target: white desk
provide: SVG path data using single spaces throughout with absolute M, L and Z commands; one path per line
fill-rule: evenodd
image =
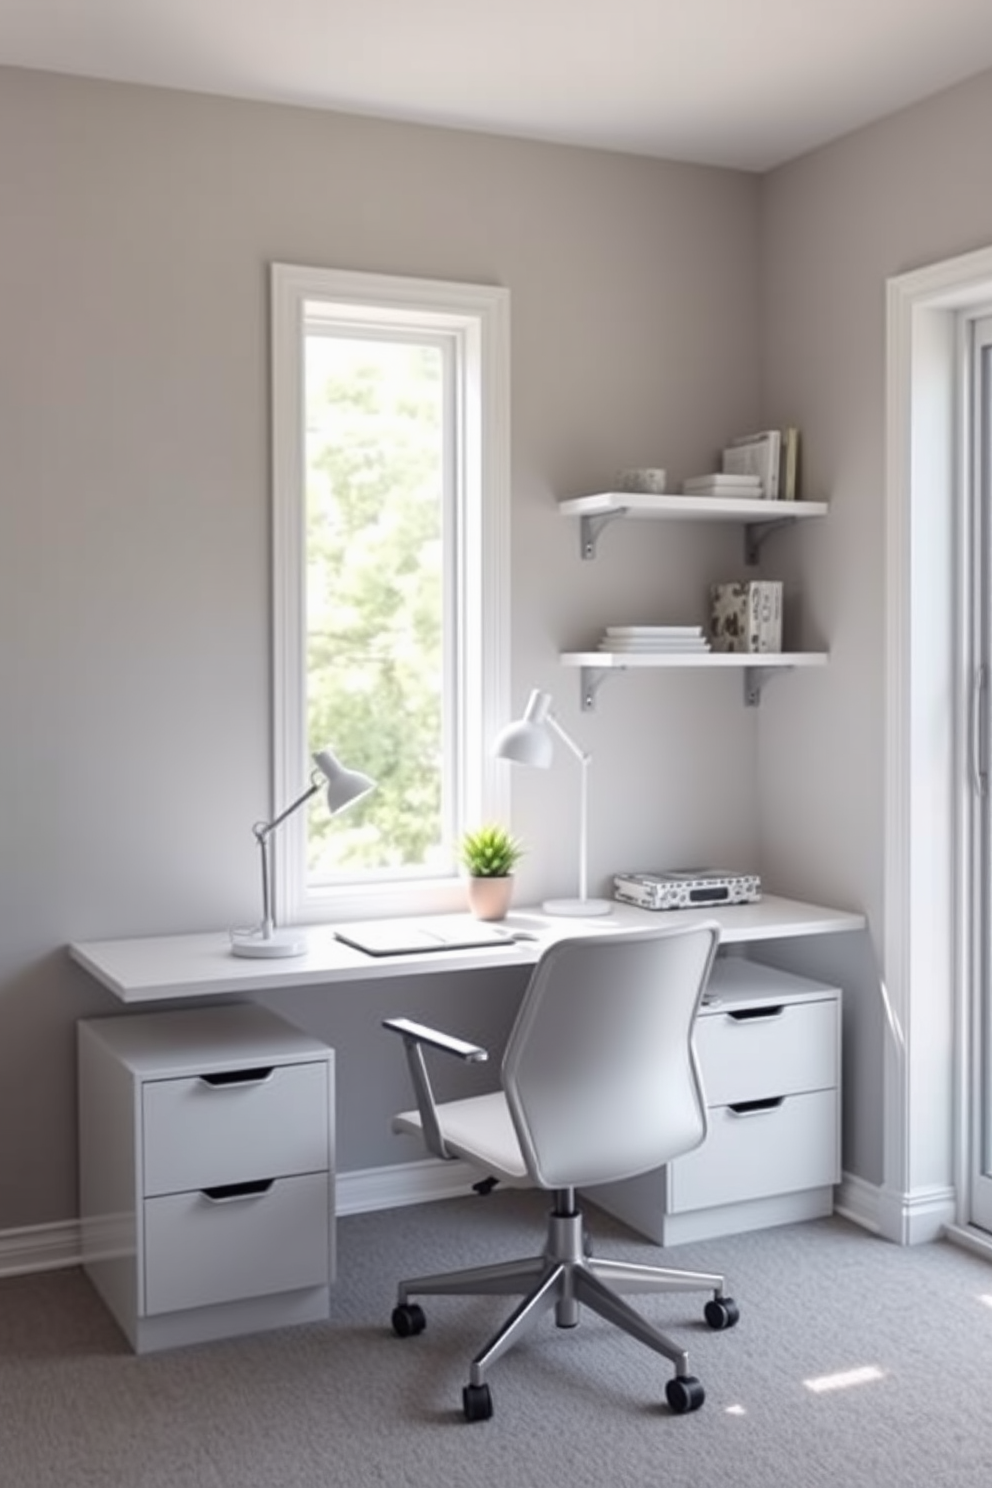
M 610 915 L 586 920 L 548 917 L 536 909 L 517 909 L 503 924 L 523 937 L 506 945 L 375 957 L 336 941 L 332 927 L 314 927 L 307 955 L 287 959 L 254 960 L 235 957 L 226 932 L 72 944 L 70 956 L 124 1004 L 145 1006 L 145 1011 L 80 1024 L 81 1215 L 86 1269 L 136 1349 L 153 1349 L 327 1316 L 333 1265 L 333 1052 L 243 998 L 286 990 L 514 966 L 533 966 L 546 946 L 569 936 L 619 934 L 654 925 L 718 921 L 724 946 L 863 929 L 864 916 L 768 896 L 756 904 L 658 914 L 617 903 Z M 736 1202 L 713 1211 L 726 1229 L 797 1218 L 832 1207 L 832 1171 L 811 1164 L 809 1131 L 797 1138 L 795 1164 L 807 1191 L 794 1198 Z M 629 1196 L 626 1189 L 599 1201 L 652 1236 L 658 1224 L 702 1224 L 692 1213 L 669 1217 L 670 1202 L 649 1185 Z M 831 1109 L 819 1113 L 816 1132 L 826 1132 L 829 1163 L 838 1161 L 838 1090 L 816 1096 Z M 286 1233 L 294 1235 L 294 1255 L 273 1274 L 272 1256 L 282 1257 Z M 792 1040 L 800 1047 L 824 1043 L 816 1024 Z M 272 1130 L 286 1138 L 275 1157 L 266 1153 L 263 1137 Z M 791 1132 L 800 1104 L 779 1113 L 779 1126 Z M 725 1158 L 710 1186 L 729 1193 Z M 178 998 L 191 1006 L 164 1012 L 147 1006 Z M 163 1178 L 155 1166 L 163 1149 L 173 1163 Z M 773 992 L 777 1012 L 799 998 Z M 790 1066 L 803 1063 L 789 1044 L 783 1057 Z M 765 1126 L 754 1131 L 755 1146 L 763 1147 Z M 235 1000 L 223 1007 L 208 1006 L 228 994 Z M 748 1167 L 736 1152 L 732 1164 Z
M 70 955 L 123 1003 L 133 1004 L 245 994 L 340 983 L 535 963 L 546 945 L 573 935 L 615 933 L 667 922 L 682 925 L 711 919 L 720 924 L 722 946 L 864 929 L 863 914 L 835 910 L 770 895 L 755 904 L 658 913 L 616 903 L 611 915 L 587 920 L 549 917 L 536 908 L 514 910 L 502 924 L 528 938 L 503 946 L 374 957 L 335 940 L 332 926 L 316 926 L 310 931 L 310 948 L 304 956 L 271 960 L 249 960 L 232 955 L 226 932 L 75 943 L 69 946 Z

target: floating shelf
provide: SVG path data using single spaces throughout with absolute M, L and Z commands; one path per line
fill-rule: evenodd
M 823 666 L 828 662 L 828 652 L 726 653 L 673 652 L 663 653 L 624 653 L 595 651 L 560 653 L 559 660 L 564 666 L 581 669 L 581 704 L 583 711 L 593 710 L 599 687 L 610 673 L 630 669 L 688 668 L 699 669 L 734 669 L 744 672 L 744 701 L 749 707 L 758 705 L 763 687 L 773 674 L 783 670 Z
M 568 499 L 558 502 L 561 515 L 580 518 L 580 552 L 584 560 L 594 559 L 600 533 L 613 521 L 623 517 L 646 519 L 738 522 L 745 526 L 745 560 L 750 566 L 757 562 L 762 544 L 772 531 L 801 519 L 825 516 L 830 508 L 826 502 L 797 501 L 768 501 L 761 499 L 609 492 Z

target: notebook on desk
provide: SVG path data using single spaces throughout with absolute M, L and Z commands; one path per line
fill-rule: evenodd
M 354 948 L 375 956 L 385 956 L 499 945 L 514 946 L 515 939 L 511 932 L 485 922 L 474 921 L 465 916 L 452 915 L 345 923 L 334 926 L 335 937 Z

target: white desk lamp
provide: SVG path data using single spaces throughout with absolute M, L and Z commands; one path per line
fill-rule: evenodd
M 579 761 L 581 769 L 579 844 L 579 898 L 548 900 L 541 906 L 547 914 L 566 916 L 598 916 L 611 913 L 614 907 L 610 901 L 587 896 L 587 776 L 591 757 L 577 745 L 562 727 L 552 710 L 550 694 L 534 688 L 531 693 L 523 718 L 505 727 L 496 738 L 492 751 L 499 757 L 540 768 L 549 768 L 554 750 L 552 735 L 556 735 Z
M 326 784 L 326 803 L 330 815 L 336 815 L 369 793 L 376 784 L 368 776 L 344 767 L 328 749 L 313 754 L 315 765 L 307 790 L 271 821 L 255 823 L 252 829 L 260 850 L 262 885 L 262 921 L 252 930 L 231 932 L 231 950 L 234 955 L 257 958 L 290 957 L 305 954 L 308 940 L 304 931 L 276 928 L 272 911 L 268 841 L 273 831 Z

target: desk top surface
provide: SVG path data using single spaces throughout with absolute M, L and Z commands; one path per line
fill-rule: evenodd
M 185 935 L 72 943 L 69 955 L 125 1004 L 212 997 L 427 974 L 534 964 L 548 944 L 571 936 L 621 933 L 670 920 L 681 925 L 713 920 L 720 925 L 722 945 L 858 930 L 867 924 L 864 915 L 766 895 L 758 903 L 656 913 L 617 903 L 607 916 L 586 919 L 548 916 L 536 907 L 513 910 L 501 925 L 517 938 L 503 945 L 380 956 L 369 955 L 335 939 L 333 924 L 309 927 L 307 952 L 301 956 L 263 961 L 233 956 L 229 934 L 222 931 Z

